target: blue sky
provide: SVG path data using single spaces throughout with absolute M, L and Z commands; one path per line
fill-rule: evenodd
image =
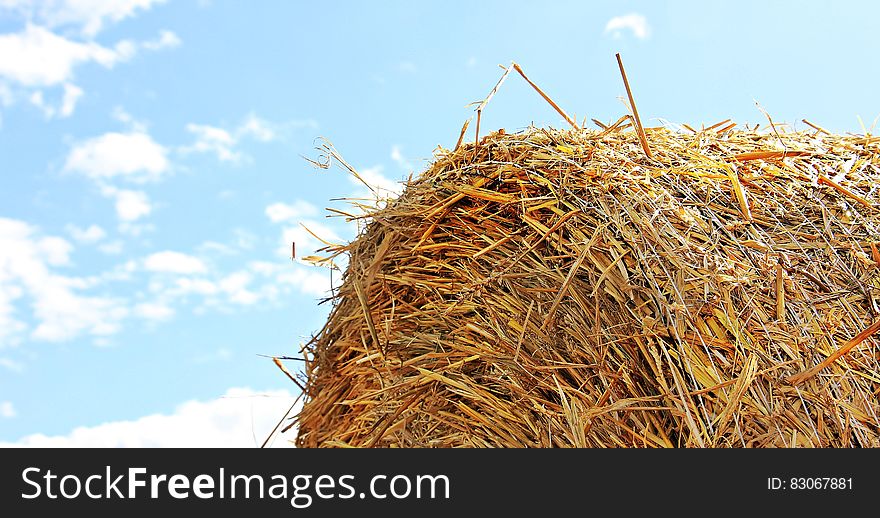
M 291 402 L 296 389 L 263 355 L 291 354 L 321 326 L 329 308 L 316 304 L 330 287 L 330 271 L 288 258 L 289 241 L 296 241 L 299 257 L 320 246 L 299 224 L 330 240 L 352 239 L 357 229 L 336 218 L 325 218 L 325 206 L 345 207 L 332 199 L 367 193 L 340 170 L 315 171 L 301 156 L 315 157 L 316 138 L 325 137 L 374 185 L 396 190 L 398 181 L 425 168 L 436 146 L 451 147 L 472 110 L 466 104 L 482 99 L 501 75 L 498 66 L 514 60 L 570 114 L 611 122 L 627 112 L 614 52 L 622 52 L 641 116 L 647 126 L 666 121 L 711 125 L 728 117 L 739 123 L 764 123 L 757 101 L 778 121 L 803 129 L 803 117 L 832 131 L 862 133 L 879 115 L 876 24 L 880 9 L 875 2 L 605 2 L 354 2 L 142 0 L 0 0 L 0 445 L 250 445 L 264 437 Z M 530 124 L 564 126 L 559 116 L 517 77 L 511 77 L 484 112 L 483 129 L 516 131 Z

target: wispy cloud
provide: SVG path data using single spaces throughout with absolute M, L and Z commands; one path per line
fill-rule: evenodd
M 171 413 L 150 415 L 127 421 L 114 421 L 92 426 L 78 427 L 66 435 L 48 436 L 41 434 L 29 435 L 13 443 L 0 443 L 0 447 L 66 447 L 70 448 L 99 447 L 259 447 L 293 403 L 295 396 L 285 390 L 258 391 L 248 388 L 232 388 L 219 398 L 204 401 L 192 400 L 179 405 Z M 287 436 L 280 437 L 271 442 L 275 446 L 290 446 L 288 439 L 296 435 L 292 433 Z
M 286 226 L 281 230 L 280 242 L 276 252 L 279 257 L 289 258 L 291 254 L 291 243 L 295 246 L 297 258 L 315 254 L 317 250 L 325 246 L 324 242 L 335 243 L 342 243 L 343 239 L 339 236 L 335 230 L 320 222 L 308 219 L 304 219 L 295 222 L 290 226 Z
M 28 87 L 45 87 L 59 85 L 67 82 L 72 78 L 74 68 L 85 63 L 94 62 L 104 67 L 109 68 L 132 57 L 132 42 L 124 40 L 112 48 L 103 46 L 93 42 L 80 42 L 67 39 L 39 26 L 29 24 L 20 32 L 0 35 L 0 76 Z
M 408 172 L 412 172 L 413 166 L 411 162 L 403 156 L 402 151 L 400 146 L 394 145 L 391 150 L 390 157 L 403 171 Z
M 60 109 L 60 117 L 65 118 L 71 116 L 75 109 L 77 103 L 84 93 L 82 89 L 71 83 L 65 83 L 63 87 L 63 96 Z
M 168 305 L 160 302 L 146 302 L 135 305 L 133 309 L 134 314 L 139 317 L 149 321 L 162 321 L 170 319 L 175 313 L 174 309 Z
M 238 307 L 260 307 L 278 302 L 283 294 L 300 293 L 326 296 L 330 288 L 329 273 L 324 269 L 279 258 L 272 261 L 252 261 L 231 270 L 221 270 L 209 254 L 217 253 L 217 247 L 202 247 L 197 255 L 174 250 L 160 250 L 115 266 L 110 270 L 87 277 L 74 277 L 60 273 L 73 265 L 74 244 L 66 239 L 44 234 L 35 226 L 20 220 L 0 218 L 0 349 L 21 344 L 24 340 L 58 342 L 69 341 L 87 336 L 97 345 L 111 344 L 110 336 L 118 333 L 133 320 L 153 325 L 169 320 L 183 308 L 196 312 L 225 311 Z M 277 204 L 266 215 L 283 226 L 281 233 L 289 254 L 289 239 L 297 240 L 303 251 L 307 246 L 320 247 L 320 243 L 301 226 L 287 226 L 296 215 L 315 215 L 317 209 L 304 203 Z M 121 253 L 123 244 L 118 241 L 106 242 L 106 232 L 96 224 L 85 228 L 68 224 L 67 231 L 76 243 L 96 244 L 103 253 Z M 255 246 L 255 237 L 237 228 L 233 233 L 237 250 Z M 332 229 L 312 220 L 305 220 L 311 230 L 329 240 L 341 241 Z M 0 367 L 7 370 L 20 370 L 21 366 L 7 358 L 1 358 Z M 139 210 L 135 208 L 120 208 L 121 218 L 134 218 Z M 131 295 L 115 295 L 110 284 L 124 283 L 123 290 Z M 112 194 L 124 202 L 127 192 L 140 192 L 117 189 Z
M 0 346 L 16 341 L 16 337 L 29 330 L 29 326 L 17 317 L 13 303 L 16 299 L 26 297 L 30 301 L 32 317 L 36 324 L 29 334 L 32 339 L 46 341 L 63 341 L 85 334 L 96 336 L 105 336 L 119 332 L 121 321 L 129 314 L 125 304 L 118 300 L 107 296 L 83 294 L 84 290 L 94 287 L 96 281 L 62 275 L 56 272 L 55 268 L 69 265 L 73 246 L 64 239 L 54 236 L 43 236 L 35 227 L 19 220 L 0 218 Z
M 166 0 L 2 0 L 0 4 L 0 10 L 16 12 L 27 19 L 36 21 L 52 28 L 61 27 L 71 27 L 80 31 L 84 36 L 94 37 L 106 26 L 134 16 L 140 12 L 148 10 L 155 5 L 165 3 Z
M 106 233 L 103 228 L 97 225 L 93 224 L 84 229 L 72 224 L 68 224 L 65 228 L 74 240 L 81 243 L 88 244 L 96 243 L 106 237 Z
M 0 418 L 5 418 L 7 419 L 16 417 L 17 413 L 12 403 L 8 401 L 2 401 L 0 404 Z
M 62 97 L 57 106 L 45 100 L 43 90 L 37 90 L 32 92 L 29 98 L 30 103 L 42 111 L 47 119 L 51 119 L 57 116 L 60 118 L 66 118 L 72 115 L 79 100 L 84 94 L 83 90 L 77 86 L 71 83 L 64 83 Z
M 141 47 L 147 50 L 155 51 L 174 48 L 179 46 L 182 44 L 182 40 L 173 32 L 168 30 L 161 30 L 157 39 L 148 40 L 141 43 Z
M 651 29 L 645 16 L 637 13 L 631 13 L 611 18 L 606 24 L 604 34 L 610 34 L 615 38 L 620 38 L 623 31 L 630 31 L 636 38 L 644 40 L 650 37 L 651 33 Z
M 14 372 L 24 372 L 24 366 L 22 363 L 6 358 L 0 357 L 0 367 L 8 370 Z
M 43 25 L 32 23 L 33 17 L 28 17 L 28 23 L 19 31 L 0 35 L 0 81 L 15 87 L 15 92 L 9 86 L 5 86 L 4 104 L 9 104 L 17 98 L 23 97 L 39 108 L 47 118 L 68 117 L 73 114 L 79 99 L 84 95 L 84 91 L 73 82 L 75 70 L 82 65 L 94 63 L 108 69 L 130 60 L 141 50 L 156 51 L 181 45 L 180 39 L 171 31 L 161 31 L 157 39 L 140 42 L 126 39 L 109 46 L 102 45 L 91 39 L 82 40 L 62 36 Z M 60 88 L 57 104 L 46 98 L 44 91 Z M 89 1 L 67 2 L 89 8 L 93 5 L 105 5 L 113 2 Z M 0 5 L 0 13 L 11 5 L 32 3 L 15 0 L 4 0 Z
M 105 254 L 110 255 L 118 255 L 122 253 L 124 249 L 124 242 L 117 240 L 111 242 L 102 244 L 98 246 L 98 250 Z
M 398 196 L 403 190 L 403 186 L 401 182 L 393 180 L 384 175 L 384 167 L 378 165 L 373 167 L 359 169 L 358 174 L 368 185 L 377 191 L 382 196 Z M 348 176 L 352 184 L 364 186 L 356 177 Z
M 101 187 L 101 194 L 104 196 L 113 200 L 116 213 L 122 225 L 130 224 L 152 213 L 153 209 L 153 205 L 145 192 L 137 190 L 120 189 L 115 187 L 105 185 Z
M 242 154 L 234 149 L 237 141 L 230 132 L 221 128 L 208 125 L 190 123 L 186 125 L 186 130 L 194 135 L 196 139 L 194 143 L 179 150 L 184 153 L 214 153 L 219 161 L 236 162 L 241 160 Z
M 204 273 L 208 271 L 206 264 L 199 258 L 184 253 L 173 251 L 164 251 L 151 254 L 144 261 L 144 268 L 148 271 L 160 273 L 187 274 Z
M 107 180 L 115 178 L 122 178 L 139 183 L 157 180 L 171 170 L 167 149 L 153 140 L 148 133 L 133 131 L 125 133 L 110 132 L 81 142 L 75 145 L 68 155 L 64 167 L 65 171 L 81 174 L 93 180 Z
M 290 204 L 278 202 L 271 204 L 265 208 L 265 215 L 274 223 L 297 220 L 306 217 L 313 217 L 317 215 L 319 211 L 314 205 L 304 200 L 296 200 Z
M 270 142 L 279 139 L 279 133 L 286 125 L 272 123 L 253 114 L 249 114 L 237 127 L 230 129 L 210 125 L 191 123 L 186 126 L 187 131 L 194 135 L 195 140 L 192 144 L 178 148 L 182 154 L 199 153 L 206 153 L 213 154 L 222 162 L 239 163 L 247 157 L 238 147 L 243 141 L 248 139 L 260 142 Z M 311 121 L 305 121 L 304 124 L 311 124 Z

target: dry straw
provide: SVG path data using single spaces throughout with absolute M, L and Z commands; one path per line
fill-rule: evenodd
M 738 129 L 730 120 L 700 130 L 684 127 L 643 128 L 638 117 L 626 116 L 597 130 L 581 128 L 529 80 L 573 127 L 567 130 L 530 128 L 514 135 L 499 131 L 437 153 L 431 167 L 407 184 L 403 194 L 364 216 L 365 228 L 351 244 L 323 249 L 328 258 L 347 254 L 348 264 L 326 325 L 305 347 L 305 403 L 295 420 L 298 446 L 413 447 L 876 447 L 880 446 L 880 371 L 877 332 L 880 327 L 880 205 L 880 137 L 834 135 L 811 123 L 809 131 L 789 131 L 770 120 L 767 128 Z M 625 79 L 633 115 L 637 113 Z

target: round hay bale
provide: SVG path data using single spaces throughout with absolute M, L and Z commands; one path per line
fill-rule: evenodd
M 402 195 L 372 212 L 360 236 L 339 250 L 350 258 L 326 325 L 306 347 L 306 398 L 297 419 L 297 446 L 416 447 L 880 447 L 880 354 L 874 333 L 880 328 L 880 272 L 878 190 L 880 183 L 880 137 L 830 135 L 823 131 L 783 133 L 733 130 L 731 125 L 696 132 L 648 128 L 652 158 L 648 158 L 636 134 L 612 127 L 597 131 L 530 128 L 514 135 L 499 131 L 452 151 L 439 150 L 430 168 L 408 183 Z

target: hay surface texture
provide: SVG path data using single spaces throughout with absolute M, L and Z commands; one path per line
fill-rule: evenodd
M 298 417 L 297 446 L 470 447 L 880 447 L 878 331 L 880 327 L 880 216 L 878 212 L 880 177 L 880 137 L 835 136 L 822 131 L 789 133 L 740 131 L 727 127 L 691 132 L 647 129 L 653 158 L 647 157 L 635 133 L 614 128 L 563 131 L 531 128 L 518 134 L 494 133 L 454 151 L 439 151 L 429 169 L 408 184 L 402 196 L 373 211 L 357 240 L 327 252 L 350 257 L 326 325 L 305 348 L 306 400 Z

